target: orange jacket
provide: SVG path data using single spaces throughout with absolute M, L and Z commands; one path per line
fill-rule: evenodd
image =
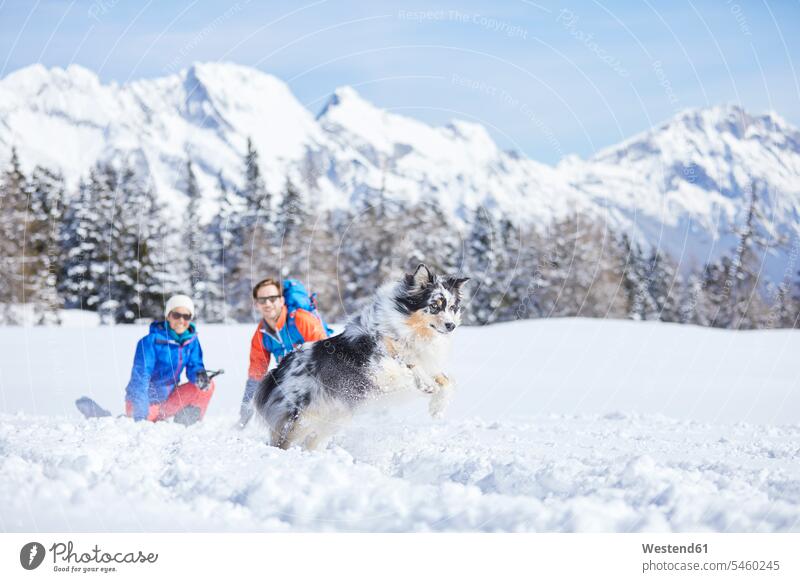
M 262 330 L 267 323 L 262 319 L 252 336 L 249 362 L 248 379 L 256 381 L 261 381 L 268 371 L 271 353 L 265 348 L 262 338 Z M 328 337 L 319 319 L 310 312 L 298 308 L 295 312 L 295 324 L 305 342 L 315 341 Z M 276 328 L 274 333 L 266 327 L 268 332 L 276 334 L 286 325 L 287 309 L 284 305 L 276 323 Z

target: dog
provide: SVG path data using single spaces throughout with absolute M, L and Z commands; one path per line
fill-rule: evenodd
M 420 264 L 413 273 L 406 274 L 400 281 L 383 285 L 364 309 L 350 318 L 341 334 L 308 344 L 290 353 L 261 382 L 255 396 L 256 409 L 270 429 L 272 445 L 285 449 L 295 445 L 314 450 L 351 418 L 360 405 L 391 393 L 418 391 L 429 396 L 429 412 L 435 418 L 441 417 L 453 390 L 453 382 L 442 370 L 452 333 L 460 323 L 462 306 L 462 286 L 469 278 L 435 276 L 425 264 Z

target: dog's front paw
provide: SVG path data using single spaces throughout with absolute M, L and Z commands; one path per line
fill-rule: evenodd
M 432 377 L 435 384 L 435 390 L 432 394 L 429 404 L 429 412 L 432 417 L 437 420 L 442 418 L 447 407 L 452 397 L 453 392 L 453 383 L 447 375 L 443 373 L 439 373 Z
M 419 372 L 416 368 L 408 367 L 412 371 L 415 387 L 422 392 L 428 394 L 433 394 L 438 391 L 437 383 L 429 375 Z
M 451 390 L 437 390 L 431 397 L 429 403 L 429 413 L 433 419 L 438 420 L 442 418 L 451 398 L 452 392 Z
M 436 383 L 438 387 L 445 388 L 450 387 L 451 382 L 448 376 L 443 373 L 435 375 L 433 379 Z

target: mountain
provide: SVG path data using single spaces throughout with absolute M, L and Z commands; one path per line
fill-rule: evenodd
M 227 180 L 239 179 L 247 136 L 251 136 L 262 157 L 268 183 L 275 188 L 284 182 L 286 165 L 300 157 L 307 147 L 315 148 L 325 137 L 312 115 L 296 100 L 285 84 L 273 77 L 245 67 L 227 64 L 198 64 L 178 74 L 156 79 L 136 81 L 122 86 L 116 84 L 102 85 L 94 73 L 78 66 L 48 70 L 36 65 L 17 72 L 0 81 L 0 155 L 6 156 L 15 145 L 25 166 L 40 164 L 61 169 L 70 184 L 76 183 L 96 161 L 121 158 L 150 173 L 167 202 L 182 204 L 180 171 L 188 156 L 196 163 L 200 184 L 211 194 L 220 171 Z
M 125 160 L 150 174 L 162 198 L 176 209 L 186 204 L 180 188 L 185 159 L 191 156 L 206 197 L 205 214 L 213 213 L 211 202 L 219 174 L 229 185 L 239 182 L 247 137 L 251 137 L 259 153 L 267 187 L 278 193 L 288 176 L 312 191 L 317 207 L 341 206 L 375 194 L 383 185 L 391 195 L 411 201 L 434 196 L 448 212 L 461 217 L 477 205 L 500 209 L 543 228 L 554 219 L 577 213 L 591 213 L 651 244 L 666 248 L 685 264 L 700 264 L 733 246 L 732 225 L 742 220 L 754 183 L 769 221 L 765 230 L 796 237 L 800 223 L 800 132 L 775 114 L 753 115 L 734 105 L 684 111 L 662 124 L 584 160 L 571 155 L 553 167 L 500 150 L 483 126 L 458 119 L 438 128 L 374 106 L 348 86 L 337 89 L 316 116 L 307 110 L 281 80 L 255 69 L 228 63 L 198 63 L 179 73 L 160 78 L 103 85 L 92 71 L 73 65 L 63 69 L 33 65 L 0 79 L 0 159 L 8 159 L 12 146 L 17 148 L 25 170 L 37 164 L 60 169 L 72 186 L 99 160 Z M 787 253 L 768 259 L 768 270 L 778 277 L 787 262 Z
M 664 243 L 678 257 L 694 248 L 695 253 L 715 255 L 735 244 L 735 236 L 730 234 L 736 223 L 740 225 L 754 186 L 761 202 L 761 210 L 769 220 L 761 226 L 769 233 L 797 237 L 800 212 L 800 132 L 774 113 L 754 116 L 737 106 L 718 106 L 710 108 L 684 111 L 660 126 L 599 152 L 585 163 L 563 164 L 559 167 L 570 176 L 572 185 L 597 200 L 607 201 L 610 209 L 623 215 L 641 231 L 651 243 Z

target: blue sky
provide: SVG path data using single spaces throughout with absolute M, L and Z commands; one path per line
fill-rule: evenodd
M 365 98 L 384 108 L 438 125 L 454 117 L 483 122 L 501 146 L 551 164 L 569 153 L 587 156 L 662 121 L 684 108 L 735 102 L 754 112 L 774 110 L 796 125 L 800 123 L 800 2 L 754 2 L 738 0 L 656 2 L 515 0 L 503 2 L 350 2 L 333 0 L 206 2 L 198 0 L 134 2 L 123 0 L 67 1 L 0 1 L 0 77 L 35 62 L 62 67 L 74 62 L 95 70 L 104 81 L 124 81 L 176 72 L 196 61 L 232 61 L 259 68 L 286 81 L 300 101 L 315 113 L 334 88 L 352 84 Z

